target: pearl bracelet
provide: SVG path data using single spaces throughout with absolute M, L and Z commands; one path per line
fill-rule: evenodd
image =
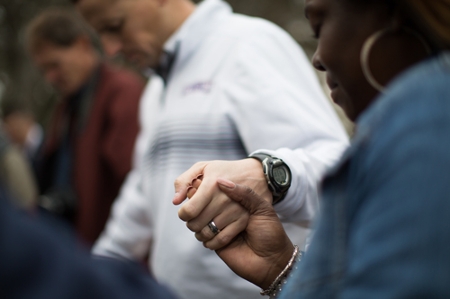
M 270 299 L 275 299 L 280 292 L 282 288 L 282 287 L 287 281 L 293 269 L 294 269 L 298 268 L 295 266 L 297 262 L 301 260 L 302 255 L 297 245 L 294 245 L 294 251 L 292 256 L 285 268 L 283 270 L 266 290 L 261 290 L 260 294 L 263 296 L 267 296 L 266 295 L 270 297 Z

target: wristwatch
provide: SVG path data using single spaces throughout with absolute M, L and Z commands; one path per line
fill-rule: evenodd
M 287 193 L 290 187 L 292 178 L 290 169 L 284 162 L 282 159 L 266 154 L 260 153 L 256 153 L 248 156 L 251 158 L 257 159 L 261 162 L 263 167 L 263 171 L 267 181 L 269 190 L 272 192 L 273 198 L 273 205 L 283 200 Z

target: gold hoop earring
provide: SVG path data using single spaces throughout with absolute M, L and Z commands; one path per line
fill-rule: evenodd
M 376 32 L 369 36 L 364 43 L 362 48 L 360 57 L 362 70 L 365 77 L 369 84 L 379 92 L 384 93 L 385 87 L 380 84 L 375 78 L 370 70 L 369 61 L 370 52 L 375 43 L 382 37 L 392 31 L 389 27 L 387 29 L 383 29 Z M 423 37 L 417 31 L 403 26 L 403 30 L 412 35 L 416 37 L 422 44 L 425 48 L 426 52 L 430 55 L 432 52 L 431 48 Z

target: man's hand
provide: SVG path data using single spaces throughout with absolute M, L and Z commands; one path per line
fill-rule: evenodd
M 294 248 L 271 204 L 259 196 L 252 190 L 246 186 L 236 185 L 232 182 L 227 180 L 218 179 L 219 187 L 225 194 L 244 207 L 249 214 L 249 221 L 246 229 L 230 243 L 226 246 L 216 251 L 219 257 L 238 275 L 264 289 L 268 288 L 275 279 L 282 271 L 288 263 L 293 254 Z
M 255 159 L 246 159 L 235 161 L 219 161 L 201 162 L 197 163 L 175 180 L 175 189 L 176 193 L 172 203 L 179 205 L 188 197 L 191 198 L 180 209 L 178 214 L 182 220 L 187 222 L 187 227 L 194 232 L 196 237 L 199 241 L 204 242 L 205 247 L 215 250 L 227 245 L 231 241 L 241 232 L 246 228 L 249 218 L 249 214 L 242 206 L 231 199 L 220 189 L 217 183 L 217 178 L 224 178 L 240 184 L 248 186 L 269 203 L 272 203 L 272 195 L 267 186 L 267 182 L 264 176 L 261 163 Z M 209 221 L 213 221 L 221 232 L 215 236 L 208 226 Z

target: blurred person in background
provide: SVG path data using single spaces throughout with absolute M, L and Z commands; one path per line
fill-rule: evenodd
M 269 149 L 258 153 L 258 157 L 275 162 L 279 176 L 268 175 L 275 188 L 271 193 L 260 160 L 246 159 L 236 164 L 237 177 L 253 186 L 257 185 L 270 203 L 274 197 L 281 216 L 293 238 L 303 243 L 308 230 L 297 224 L 308 222 L 314 214 L 317 204 L 317 183 L 325 170 L 336 162 L 347 145 L 347 136 L 332 107 L 324 95 L 312 67 L 298 44 L 285 32 L 267 21 L 233 13 L 226 2 L 218 0 L 206 0 L 197 6 L 188 0 L 75 0 L 77 9 L 99 33 L 107 54 L 123 54 L 145 72 L 150 68 L 154 70 L 142 100 L 141 121 L 142 128 L 136 148 L 136 165 L 128 177 L 114 206 L 111 218 L 104 233 L 95 246 L 93 252 L 99 255 L 139 260 L 150 255 L 149 265 L 157 280 L 172 286 L 182 298 L 258 298 L 256 288 L 233 274 L 215 254 L 199 244 L 177 216 L 177 207 L 172 205 L 174 179 L 194 163 L 204 160 L 231 160 L 242 159 L 259 149 Z M 230 239 L 244 229 L 248 218 L 245 210 L 233 201 L 223 197 L 205 208 L 215 215 L 208 219 L 202 219 L 188 228 L 203 227 L 209 235 L 234 222 L 218 235 Z M 191 198 L 193 206 L 205 206 L 199 198 Z
M 44 140 L 44 132 L 42 126 L 36 121 L 32 111 L 28 109 L 16 104 L 9 100 L 7 105 L 3 105 L 2 114 L 3 127 L 7 135 L 13 144 L 14 144 L 19 148 L 34 170 L 36 170 L 36 159 L 37 159 Z
M 215 251 L 236 273 L 259 286 L 272 298 L 342 298 L 346 299 L 397 298 L 450 298 L 450 221 L 450 0 L 444 0 L 306 0 L 305 12 L 318 41 L 318 47 L 313 58 L 314 67 L 326 74 L 332 97 L 356 123 L 356 132 L 351 145 L 339 163 L 329 172 L 323 183 L 320 215 L 309 247 L 303 258 L 286 235 L 272 206 L 249 188 L 220 178 L 216 180 L 222 191 L 243 205 L 251 215 L 246 231 L 227 245 Z M 205 246 L 214 249 L 209 242 Z
M 5 191 L 10 199 L 14 200 L 15 204 L 28 210 L 33 210 L 37 207 L 38 189 L 33 167 L 31 151 L 26 151 L 27 144 L 31 138 L 27 138 L 27 135 L 31 135 L 30 130 L 35 123 L 31 112 L 18 103 L 19 101 L 14 90 L 8 86 L 2 95 L 1 100 L 1 107 L 2 113 L 0 129 L 0 181 Z M 34 150 L 36 152 L 40 146 L 41 140 L 39 140 L 41 132 L 37 123 L 37 138 Z M 17 119 L 12 120 L 10 116 L 17 113 Z
M 102 231 L 109 214 L 110 207 L 131 167 L 132 153 L 139 127 L 137 119 L 139 99 L 145 84 L 139 76 L 128 71 L 114 67 L 104 61 L 96 46 L 95 35 L 87 24 L 73 11 L 54 8 L 45 11 L 31 21 L 27 28 L 26 47 L 33 62 L 42 73 L 46 81 L 52 85 L 62 98 L 57 105 L 39 158 L 37 175 L 41 192 L 40 205 L 51 212 L 61 215 L 73 223 L 80 238 L 88 244 L 92 244 Z
M 4 191 L 13 202 L 17 206 L 27 210 L 35 210 L 37 202 L 38 190 L 34 174 L 28 162 L 17 147 L 9 140 L 8 135 L 3 129 L 3 127 L 0 127 L 0 184 L 3 188 Z

